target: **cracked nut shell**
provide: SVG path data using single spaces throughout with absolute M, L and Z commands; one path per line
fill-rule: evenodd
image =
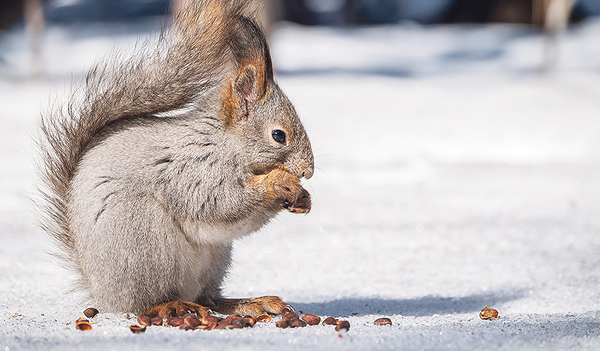
M 136 334 L 139 333 L 145 332 L 146 328 L 146 326 L 132 325 L 129 326 L 129 327 L 132 333 Z
M 374 323 L 374 325 L 384 326 L 387 325 L 392 325 L 392 321 L 388 318 L 383 317 L 385 318 L 380 318 L 375 320 Z
M 138 316 L 137 319 L 138 324 L 139 324 L 143 326 L 148 326 L 152 325 L 152 321 L 150 317 L 142 315 Z
M 350 328 L 350 325 L 348 321 L 342 320 L 344 321 L 338 321 L 336 324 L 335 330 L 338 331 L 342 331 L 340 330 L 345 329 L 347 332 Z
M 312 326 L 320 324 L 321 318 L 315 315 L 309 314 L 303 314 L 301 317 L 301 319 L 309 325 Z
M 337 319 L 336 319 L 332 317 L 327 317 L 322 323 L 323 326 L 328 325 L 334 325 L 338 322 Z
M 94 318 L 99 312 L 97 309 L 93 308 L 87 308 L 87 309 L 83 311 L 83 313 L 86 317 L 90 318 Z

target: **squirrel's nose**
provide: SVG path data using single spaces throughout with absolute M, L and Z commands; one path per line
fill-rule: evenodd
M 309 166 L 302 170 L 302 177 L 304 177 L 306 179 L 310 179 L 312 176 L 314 172 L 314 166 L 313 162 L 309 162 Z
M 314 170 L 314 159 L 312 151 L 302 154 L 297 160 L 297 164 L 299 172 L 299 178 L 309 179 L 313 176 Z

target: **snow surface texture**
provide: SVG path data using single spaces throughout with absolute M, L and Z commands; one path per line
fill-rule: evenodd
M 588 21 L 562 36 L 557 71 L 547 75 L 538 74 L 543 61 L 544 38 L 524 27 L 495 26 L 435 27 L 404 25 L 355 29 L 305 28 L 282 23 L 273 31 L 272 46 L 279 82 L 299 110 L 313 143 L 317 169 L 314 178 L 306 182 L 314 200 L 313 211 L 305 217 L 283 213 L 265 229 L 235 244 L 235 263 L 223 288 L 228 296 L 278 295 L 302 312 L 348 319 L 352 328 L 340 338 L 333 328 L 323 326 L 281 330 L 273 322 L 250 329 L 223 331 L 186 331 L 154 326 L 141 335 L 129 332 L 127 315 L 99 314 L 91 332 L 76 331 L 73 323 L 90 304 L 77 302 L 78 295 L 67 293 L 69 274 L 46 253 L 51 246 L 45 235 L 33 225 L 37 216 L 27 199 L 35 188 L 34 164 L 37 156 L 31 137 L 37 133 L 36 119 L 54 91 L 61 95 L 72 76 L 80 76 L 94 59 L 116 48 L 129 52 L 138 37 L 157 34 L 159 20 L 127 25 L 79 25 L 49 28 L 45 47 L 48 78 L 41 81 L 26 80 L 29 57 L 22 27 L 0 36 L 0 280 L 0 350 L 147 349 L 331 350 L 534 349 L 600 349 L 600 22 Z M 477 314 L 486 305 L 500 310 L 499 320 L 481 320 Z M 374 319 L 389 316 L 394 326 L 374 326 Z

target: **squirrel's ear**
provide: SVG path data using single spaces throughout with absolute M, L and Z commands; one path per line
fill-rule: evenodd
M 264 89 L 261 89 L 261 76 L 256 66 L 249 64 L 242 68 L 231 84 L 229 84 L 223 102 L 223 118 L 228 126 L 236 123 L 245 121 L 254 116 L 254 105 L 264 94 Z
M 258 99 L 260 93 L 258 90 L 258 84 L 259 74 L 257 68 L 252 65 L 246 65 L 241 71 L 239 75 L 236 78 L 234 84 L 234 89 L 239 98 L 248 103 L 255 103 Z

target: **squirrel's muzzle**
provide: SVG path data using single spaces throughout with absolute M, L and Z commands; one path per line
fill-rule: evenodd
M 285 166 L 288 171 L 296 177 L 301 178 L 310 179 L 314 172 L 314 160 L 312 154 L 307 156 L 303 156 L 295 157 L 286 162 Z

